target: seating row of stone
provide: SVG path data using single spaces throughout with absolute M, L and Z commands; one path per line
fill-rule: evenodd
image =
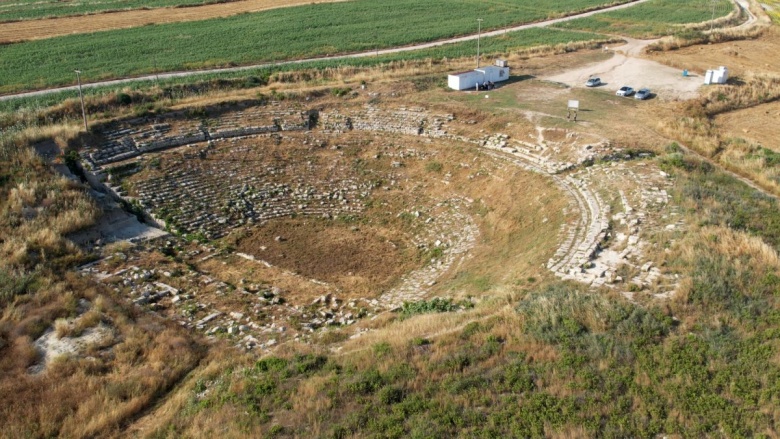
M 212 239 L 224 236 L 230 229 L 251 223 L 261 223 L 274 218 L 293 215 L 308 215 L 334 217 L 362 212 L 364 198 L 368 196 L 372 188 L 371 184 L 345 177 L 335 181 L 319 181 L 314 172 L 302 172 L 282 166 L 266 165 L 259 169 L 242 162 L 227 162 L 217 159 L 213 160 L 189 159 L 182 155 L 168 156 L 159 175 L 135 182 L 134 186 L 139 203 L 163 223 L 183 234 L 203 233 L 207 238 Z M 247 156 L 252 150 L 244 151 L 242 145 L 217 154 Z
M 448 271 L 459 258 L 465 256 L 474 246 L 479 236 L 479 229 L 468 211 L 471 202 L 463 198 L 452 198 L 440 202 L 422 212 L 416 211 L 414 216 L 425 216 L 427 225 L 419 235 L 414 237 L 413 242 L 419 248 L 435 249 L 441 256 L 430 261 L 426 266 L 408 273 L 403 276 L 398 286 L 381 295 L 378 301 L 379 305 L 387 309 L 398 309 L 406 302 L 413 302 L 422 300 L 441 275 Z
M 409 135 L 422 135 L 437 138 L 446 136 L 447 132 L 445 128 L 445 123 L 454 119 L 453 115 L 432 115 L 421 108 L 401 108 L 393 110 L 385 110 L 372 105 L 368 105 L 348 116 L 334 111 L 324 111 L 319 113 L 319 121 L 321 128 L 327 132 L 339 133 L 353 130 L 390 132 Z
M 225 114 L 215 118 L 203 121 L 190 119 L 182 120 L 178 119 L 178 114 L 164 115 L 146 123 L 136 120 L 110 124 L 101 128 L 97 133 L 105 140 L 100 144 L 91 146 L 87 151 L 86 157 L 96 167 L 132 158 L 145 153 L 192 144 L 208 140 L 247 136 L 282 131 L 298 131 L 311 129 L 309 113 L 292 110 L 286 111 L 264 111 L 260 109 L 254 109 L 250 111 L 241 111 Z M 177 118 L 175 125 L 165 120 Z

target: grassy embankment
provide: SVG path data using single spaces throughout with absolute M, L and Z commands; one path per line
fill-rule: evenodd
M 705 156 L 711 158 L 728 169 L 747 177 L 764 188 L 776 194 L 780 194 L 780 156 L 774 151 L 738 138 L 724 136 L 713 118 L 719 114 L 751 107 L 780 99 L 780 77 L 768 75 L 752 75 L 744 78 L 732 78 L 731 84 L 710 87 L 699 99 L 680 104 L 675 113 L 675 118 L 660 122 L 661 130 L 671 137 L 679 140 Z
M 401 46 L 473 33 L 476 23 L 472 16 L 477 3 L 473 0 L 417 2 L 410 0 L 396 1 L 391 5 L 373 0 L 360 0 L 354 2 L 314 5 L 280 9 L 219 19 L 159 25 L 62 37 L 0 46 L 0 56 L 4 61 L 0 67 L 0 93 L 72 84 L 74 79 L 73 69 L 82 69 L 84 79 L 90 81 L 146 74 L 158 71 L 190 70 L 288 60 Z M 481 12 L 486 30 L 558 16 L 604 4 L 596 0 L 565 0 L 541 7 L 529 6 L 507 1 L 498 2 Z M 553 45 L 563 41 L 553 36 Z
M 589 291 L 580 286 L 564 283 L 522 288 L 507 298 L 481 304 L 474 310 L 458 313 L 411 315 L 343 347 L 339 355 L 319 351 L 282 353 L 251 363 L 217 362 L 193 377 L 187 389 L 177 393 L 149 427 L 153 436 L 210 434 L 224 428 L 249 436 L 259 434 L 322 437 L 378 436 L 385 437 L 442 437 L 460 435 L 483 437 L 650 437 L 657 435 L 752 437 L 775 434 L 780 416 L 778 346 L 780 263 L 777 252 L 780 236 L 776 203 L 706 164 L 673 152 L 659 157 L 660 165 L 677 179 L 676 197 L 699 225 L 666 255 L 665 264 L 683 276 L 683 283 L 673 299 L 636 305 L 617 294 Z M 428 312 L 448 310 L 434 303 L 417 309 Z M 705 219 L 698 217 L 704 210 L 713 213 Z M 751 225 L 739 222 L 748 213 Z

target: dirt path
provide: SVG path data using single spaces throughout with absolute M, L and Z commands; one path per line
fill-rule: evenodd
M 740 25 L 735 27 L 735 29 L 740 29 L 749 27 L 753 25 L 757 21 L 757 17 L 750 11 L 750 4 L 749 0 L 733 0 L 738 4 L 742 10 L 746 12 L 748 16 L 748 20 Z
M 23 21 L 0 24 L 0 44 L 30 40 L 43 39 L 67 35 L 94 32 L 115 29 L 138 27 L 146 25 L 209 19 L 280 8 L 312 4 L 311 0 L 243 0 L 232 2 L 188 7 L 122 11 L 89 15 Z M 329 3 L 346 1 L 348 0 L 317 0 L 317 3 Z

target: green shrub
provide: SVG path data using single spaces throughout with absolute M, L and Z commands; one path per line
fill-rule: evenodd
M 402 389 L 395 387 L 385 387 L 380 390 L 378 394 L 378 398 L 380 402 L 386 405 L 391 405 L 399 403 L 404 400 L 404 393 Z
M 412 339 L 411 344 L 413 346 L 425 346 L 431 344 L 431 341 L 428 339 L 420 337 L 416 337 Z
M 352 91 L 351 88 L 347 87 L 342 88 L 340 87 L 335 87 L 330 90 L 330 92 L 333 96 L 340 97 L 346 96 L 346 95 Z
M 286 359 L 275 357 L 267 357 L 256 362 L 254 368 L 255 370 L 260 372 L 279 371 L 283 370 L 287 367 L 288 363 Z
M 426 162 L 425 169 L 430 172 L 435 172 L 437 173 L 442 171 L 443 167 L 442 163 L 437 161 L 432 161 L 427 163 Z
M 428 301 L 410 302 L 405 302 L 402 306 L 400 313 L 402 319 L 408 318 L 414 315 L 428 313 L 432 313 L 451 312 L 460 310 L 473 308 L 473 303 L 467 300 L 464 300 L 456 302 L 449 298 L 435 298 Z
M 378 357 L 383 357 L 387 355 L 392 352 L 392 346 L 387 342 L 380 342 L 373 345 L 372 347 L 374 354 Z
M 672 143 L 668 145 L 665 147 L 665 151 L 670 154 L 675 153 L 682 153 L 682 149 L 678 143 L 676 142 L 672 142 Z
M 293 371 L 299 374 L 309 374 L 320 370 L 327 364 L 327 357 L 321 355 L 305 354 L 306 355 L 297 354 L 294 358 L 291 364 Z
M 681 152 L 673 152 L 669 154 L 661 157 L 660 157 L 659 162 L 660 168 L 664 170 L 670 172 L 676 169 L 692 170 L 692 164 L 686 160 Z
M 385 383 L 381 374 L 376 369 L 372 369 L 358 375 L 356 379 L 347 385 L 347 389 L 352 393 L 362 395 L 367 395 L 372 394 L 381 388 Z
M 627 318 L 616 325 L 615 332 L 621 336 L 631 339 L 636 343 L 642 345 L 653 342 L 655 342 L 668 335 L 674 324 L 672 318 L 662 314 L 660 310 L 656 308 L 647 311 L 645 308 L 635 307 Z
M 432 401 L 418 394 L 412 394 L 410 395 L 405 395 L 402 401 L 393 406 L 393 412 L 406 418 L 425 412 L 429 407 Z
M 524 358 L 519 359 L 503 368 L 502 375 L 499 384 L 501 390 L 516 393 L 532 391 L 536 388 L 534 380 L 536 375 L 526 362 Z
M 481 331 L 482 327 L 479 322 L 471 322 L 466 325 L 461 333 L 461 339 L 468 339 L 473 335 Z
M 262 86 L 267 85 L 269 77 L 269 75 L 266 71 L 266 73 L 263 77 L 253 76 L 249 76 L 245 78 L 244 83 L 244 88 L 250 88 Z
M 129 95 L 125 93 L 118 93 L 116 97 L 117 104 L 124 106 L 129 105 L 132 103 L 132 97 Z
M 459 394 L 466 393 L 473 389 L 483 389 L 491 387 L 492 383 L 487 378 L 480 376 L 469 375 L 467 376 L 463 376 L 456 374 L 450 377 L 450 381 L 446 386 L 449 392 L 453 394 Z
M 444 369 L 449 370 L 455 372 L 461 372 L 472 364 L 472 361 L 468 353 L 460 352 L 461 353 L 452 354 L 447 356 L 442 363 Z
M 25 294 L 29 292 L 37 276 L 37 272 L 11 271 L 1 268 L 0 269 L 0 307 L 12 301 L 15 296 Z
M 585 322 L 591 315 L 597 314 L 601 315 L 610 305 L 605 301 L 593 295 L 579 291 L 579 286 L 573 287 L 563 284 L 552 284 L 540 291 L 529 295 L 518 304 L 517 311 L 525 317 L 525 332 L 542 341 L 550 343 L 559 343 L 572 340 L 588 332 Z

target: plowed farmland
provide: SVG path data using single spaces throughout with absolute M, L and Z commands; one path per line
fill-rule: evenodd
M 210 4 L 194 7 L 168 7 L 156 9 L 139 9 L 119 11 L 92 15 L 87 18 L 80 16 L 70 16 L 46 19 L 28 20 L 0 24 L 0 43 L 4 43 L 49 38 L 66 35 L 135 27 L 153 24 L 193 21 L 230 16 L 238 14 L 256 12 L 279 8 L 310 4 L 308 0 L 246 0 L 233 2 Z M 322 0 L 317 3 L 332 3 L 346 0 Z M 0 20 L 4 17 L 0 11 Z

